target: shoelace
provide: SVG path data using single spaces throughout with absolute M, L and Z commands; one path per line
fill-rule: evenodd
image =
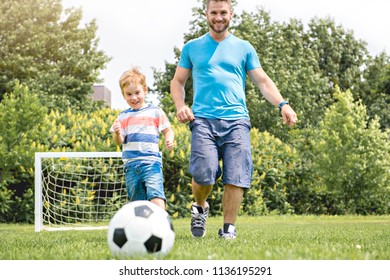
M 206 213 L 204 214 L 192 214 L 192 226 L 197 227 L 203 227 L 205 223 L 206 219 Z

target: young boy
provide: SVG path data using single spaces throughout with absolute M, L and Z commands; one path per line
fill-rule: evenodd
M 163 110 L 156 106 L 145 104 L 145 98 L 147 91 L 146 78 L 136 67 L 123 73 L 120 78 L 119 83 L 123 97 L 130 108 L 120 113 L 110 130 L 113 135 L 114 142 L 118 145 L 122 145 L 122 158 L 124 163 L 124 167 L 126 182 L 126 187 L 130 201 L 141 200 L 148 200 L 165 209 L 166 199 L 163 186 L 162 157 L 158 147 L 160 132 L 164 134 L 166 148 L 169 150 L 173 149 L 174 134 L 169 121 Z

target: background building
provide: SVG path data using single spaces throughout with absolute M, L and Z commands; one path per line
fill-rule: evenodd
M 111 108 L 111 91 L 103 85 L 94 85 L 93 88 L 93 100 L 100 101 L 98 100 L 102 100 L 105 101 Z

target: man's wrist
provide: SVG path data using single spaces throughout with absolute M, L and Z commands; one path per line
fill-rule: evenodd
M 285 100 L 284 100 L 280 102 L 278 106 L 279 110 L 281 110 L 283 106 L 289 104 L 289 102 Z

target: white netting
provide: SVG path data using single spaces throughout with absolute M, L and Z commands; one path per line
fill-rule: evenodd
M 41 193 L 35 198 L 39 200 L 36 204 L 36 215 L 40 215 L 35 223 L 40 223 L 42 228 L 48 229 L 53 228 L 62 229 L 70 227 L 72 228 L 101 227 L 106 228 L 110 219 L 115 213 L 121 207 L 128 201 L 123 170 L 123 164 L 119 153 L 104 153 L 104 157 L 100 156 L 100 153 L 94 153 L 89 157 L 84 153 L 80 153 L 80 158 L 75 153 L 68 153 L 73 156 L 69 158 L 65 152 L 51 157 L 40 156 L 40 179 L 35 181 L 39 183 L 40 187 L 36 185 L 36 191 Z

